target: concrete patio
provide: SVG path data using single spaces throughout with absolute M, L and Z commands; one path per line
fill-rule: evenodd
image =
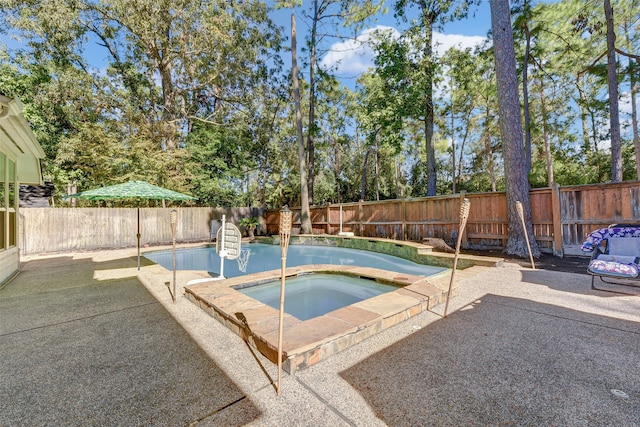
M 283 376 L 281 397 L 275 394 L 276 366 L 250 347 L 244 341 L 183 296 L 182 287 L 190 280 L 205 277 L 204 272 L 177 272 L 178 298 L 174 304 L 165 283 L 172 280 L 172 273 L 146 261 L 138 273 L 134 249 L 24 257 L 22 272 L 0 290 L 0 400 L 0 425 L 21 426 L 48 425 L 255 426 L 495 425 L 640 426 L 640 295 L 623 295 L 590 290 L 589 275 L 527 269 L 510 263 L 499 267 L 475 267 L 456 274 L 460 295 L 451 300 L 448 318 L 442 318 L 444 303 L 385 330 L 309 368 Z

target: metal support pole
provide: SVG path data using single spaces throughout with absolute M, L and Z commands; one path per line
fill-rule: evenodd
M 226 257 L 227 253 L 225 246 L 226 223 L 225 215 L 222 215 L 221 233 L 221 238 L 219 255 L 221 260 L 220 269 L 220 273 L 219 277 L 224 279 L 224 258 Z
M 137 235 L 136 233 L 137 241 L 137 268 L 139 272 L 140 270 L 140 241 L 141 237 L 140 228 L 140 209 L 141 208 L 137 207 Z

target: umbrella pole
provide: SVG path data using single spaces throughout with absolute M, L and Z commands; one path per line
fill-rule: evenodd
M 177 210 L 173 209 L 170 214 L 170 220 L 172 232 L 172 238 L 173 248 L 172 257 L 173 265 L 172 263 L 173 271 L 173 292 L 171 294 L 173 302 L 175 303 L 177 298 L 176 293 L 176 238 L 177 216 Z
M 136 233 L 137 241 L 137 264 L 138 272 L 140 269 L 140 240 L 141 236 L 140 231 L 140 210 L 138 206 L 137 208 L 137 235 Z

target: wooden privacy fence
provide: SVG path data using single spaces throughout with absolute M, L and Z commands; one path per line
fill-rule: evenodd
M 27 254 L 108 248 L 132 247 L 137 245 L 138 208 L 21 208 L 20 213 L 20 248 L 22 254 Z M 262 218 L 262 209 L 252 208 L 218 208 L 194 207 L 184 208 L 139 208 L 140 221 L 141 245 L 171 244 L 172 240 L 170 213 L 173 209 L 177 210 L 176 240 L 180 242 L 193 242 L 210 240 L 212 230 L 215 235 L 220 225 L 220 220 L 224 214 L 227 220 L 237 224 L 242 218 L 250 216 Z
M 311 218 L 314 234 L 337 234 L 341 231 L 364 237 L 383 237 L 401 240 L 421 241 L 428 237 L 440 238 L 451 244 L 456 242 L 459 225 L 459 207 L 463 196 L 471 201 L 470 213 L 463 237 L 463 247 L 472 249 L 503 248 L 507 245 L 508 227 L 506 194 L 502 192 L 462 194 L 422 198 L 338 204 L 311 208 Z M 630 182 L 544 188 L 531 190 L 530 196 L 534 234 L 541 251 L 559 255 L 584 255 L 579 248 L 589 232 L 613 223 L 640 222 L 640 180 Z M 267 210 L 264 217 L 267 234 L 278 234 L 279 210 Z M 300 228 L 300 208 L 293 208 L 294 233 Z
M 363 237 L 379 237 L 403 240 L 420 241 L 427 237 L 441 238 L 452 245 L 457 239 L 460 201 L 465 196 L 472 203 L 463 239 L 463 248 L 504 248 L 507 240 L 508 228 L 506 196 L 504 192 L 462 194 L 422 198 L 338 204 L 311 208 L 311 216 L 314 233 L 338 234 L 342 230 Z M 640 222 L 640 181 L 611 184 L 601 184 L 534 189 L 530 193 L 534 234 L 541 250 L 559 255 L 583 255 L 580 246 L 590 231 L 613 223 Z M 19 245 L 23 254 L 85 250 L 136 246 L 137 208 L 21 208 Z M 199 208 L 178 208 L 177 242 L 209 241 L 212 229 L 216 231 L 223 213 L 235 225 L 244 217 L 252 216 L 260 218 L 261 226 L 257 229 L 257 234 L 278 234 L 279 210 L 265 210 L 253 208 Z M 172 239 L 169 215 L 172 208 L 140 208 L 141 245 L 171 244 Z M 294 227 L 300 228 L 300 208 L 292 208 Z

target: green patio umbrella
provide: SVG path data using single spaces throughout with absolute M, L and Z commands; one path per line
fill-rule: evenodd
M 150 184 L 144 181 L 130 181 L 125 183 L 102 187 L 66 196 L 66 198 L 83 198 L 89 200 L 137 199 L 184 201 L 191 200 L 196 200 L 196 198 L 191 196 L 167 189 Z M 138 206 L 137 213 L 137 229 L 138 271 L 140 268 L 140 211 Z

